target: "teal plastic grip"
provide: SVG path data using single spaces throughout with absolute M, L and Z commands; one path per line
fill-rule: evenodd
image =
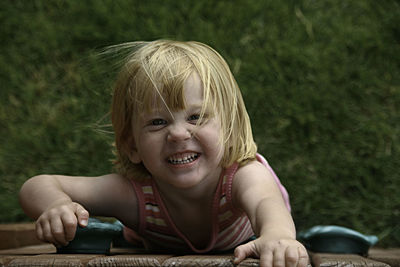
M 308 250 L 316 252 L 324 253 L 355 254 L 366 255 L 370 247 L 374 245 L 378 242 L 378 237 L 373 235 L 364 235 L 354 230 L 344 227 L 332 225 L 323 226 L 319 225 L 320 226 L 315 226 L 305 231 L 299 232 L 297 239 L 303 243 Z

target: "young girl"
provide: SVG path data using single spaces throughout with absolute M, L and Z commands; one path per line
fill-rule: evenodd
M 74 238 L 77 225 L 86 226 L 89 214 L 116 217 L 126 226 L 125 236 L 128 240 L 140 236 L 148 247 L 158 249 L 167 248 L 171 251 L 204 253 L 212 251 L 228 251 L 234 248 L 235 264 L 248 257 L 260 257 L 260 266 L 306 266 L 308 258 L 305 248 L 295 240 L 295 228 L 290 213 L 286 192 L 264 159 L 256 153 L 249 118 L 238 87 L 232 74 L 223 58 L 211 48 L 198 42 L 161 41 L 126 44 L 133 49 L 117 79 L 113 94 L 112 119 L 115 135 L 117 173 L 94 177 L 74 177 L 55 175 L 39 175 L 28 180 L 23 186 L 20 193 L 21 205 L 27 214 L 36 220 L 36 231 L 39 239 L 59 245 L 65 245 Z

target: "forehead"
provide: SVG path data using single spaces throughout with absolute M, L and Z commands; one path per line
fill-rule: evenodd
M 202 106 L 203 100 L 203 87 L 199 76 L 197 72 L 193 72 L 184 83 L 183 86 L 183 92 L 184 104 L 190 106 L 197 105 Z
M 149 113 L 150 112 L 165 110 L 172 112 L 189 108 L 198 108 L 202 109 L 207 107 L 203 102 L 204 89 L 203 88 L 202 82 L 197 72 L 192 72 L 187 79 L 179 83 L 175 83 L 173 87 L 169 84 L 162 84 L 148 89 L 146 94 L 144 95 L 140 105 L 137 106 L 137 114 Z

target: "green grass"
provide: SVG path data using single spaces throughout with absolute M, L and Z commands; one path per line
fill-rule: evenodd
M 275 1 L 271 0 L 257 1 L 108 1 L 5 1 L 0 4 L 0 177 L 0 222 L 24 221 L 28 219 L 18 205 L 17 192 L 24 181 L 37 173 L 59 173 L 73 175 L 99 175 L 112 171 L 111 134 L 102 131 L 111 129 L 99 127 L 109 122 L 107 116 L 111 98 L 111 85 L 117 68 L 114 63 L 95 55 L 105 46 L 128 41 L 166 38 L 201 41 L 214 47 L 227 59 L 243 92 L 260 152 L 266 156 L 290 192 L 294 218 L 298 228 L 302 230 L 317 224 L 335 224 L 350 227 L 367 234 L 377 234 L 381 239 L 380 246 L 399 246 L 400 242 L 400 139 L 400 4 L 394 0 L 336 1 L 332 0 L 318 1 Z

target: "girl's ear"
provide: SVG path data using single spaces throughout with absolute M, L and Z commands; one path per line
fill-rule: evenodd
M 132 163 L 137 164 L 141 163 L 141 159 L 137 149 L 136 146 L 135 142 L 133 137 L 127 141 L 127 150 L 126 152 L 129 158 Z
M 130 150 L 128 157 L 129 156 L 130 161 L 135 164 L 137 164 L 141 163 L 141 160 L 138 152 L 136 148 L 132 149 L 131 148 L 131 152 Z

